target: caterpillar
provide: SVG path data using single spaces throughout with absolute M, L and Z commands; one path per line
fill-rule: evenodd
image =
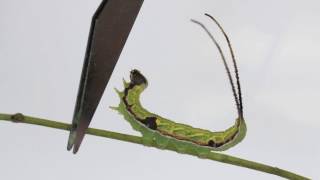
M 222 32 L 228 44 L 235 70 L 238 92 L 236 92 L 229 68 L 224 55 L 220 46 L 203 24 L 193 19 L 191 21 L 201 26 L 207 33 L 213 41 L 218 49 L 223 61 L 231 86 L 235 102 L 237 109 L 238 115 L 233 126 L 223 131 L 215 132 L 199 128 L 195 128 L 189 125 L 178 123 L 150 112 L 141 105 L 140 98 L 141 93 L 148 87 L 148 81 L 140 71 L 135 69 L 130 72 L 130 82 L 127 82 L 123 79 L 124 90 L 122 91 L 115 89 L 120 98 L 120 104 L 116 107 L 110 107 L 113 109 L 118 111 L 130 123 L 134 130 L 138 131 L 142 134 L 143 140 L 145 145 L 155 145 L 160 148 L 168 148 L 174 149 L 181 153 L 193 151 L 196 155 L 201 156 L 201 153 L 205 153 L 209 151 L 221 151 L 226 150 L 234 146 L 243 140 L 246 134 L 246 124 L 244 120 L 240 84 L 237 66 L 229 38 L 217 20 L 208 14 L 204 14 L 215 22 Z

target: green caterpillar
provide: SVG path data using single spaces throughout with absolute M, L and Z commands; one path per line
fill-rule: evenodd
M 124 117 L 131 125 L 137 131 L 141 132 L 143 139 L 145 145 L 155 145 L 160 148 L 169 148 L 174 149 L 181 153 L 193 151 L 199 156 L 202 154 L 212 150 L 217 151 L 221 151 L 226 150 L 242 141 L 246 134 L 246 125 L 243 116 L 241 93 L 238 71 L 230 41 L 228 37 L 218 22 L 211 15 L 205 14 L 209 17 L 216 23 L 223 33 L 228 43 L 232 58 L 236 76 L 238 93 L 236 93 L 231 74 L 220 46 L 209 32 L 204 25 L 197 21 L 191 19 L 191 21 L 200 25 L 209 35 L 212 40 L 213 40 L 219 51 L 225 66 L 230 81 L 238 112 L 238 117 L 236 120 L 234 125 L 224 131 L 218 132 L 212 132 L 208 130 L 197 128 L 184 124 L 177 123 L 171 120 L 162 117 L 143 108 L 140 102 L 140 95 L 148 85 L 147 79 L 137 70 L 132 70 L 130 74 L 130 83 L 123 80 L 124 88 L 122 92 L 116 89 L 117 92 L 120 98 L 120 103 L 118 107 L 111 107 L 114 109 L 124 116 Z

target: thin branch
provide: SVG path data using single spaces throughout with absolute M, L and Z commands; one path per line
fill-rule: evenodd
M 210 152 L 209 154 L 201 157 L 201 158 L 208 159 L 234 165 L 251 169 L 275 175 L 289 179 L 301 180 L 305 180 L 310 179 L 291 172 L 275 167 L 247 160 L 224 154 L 214 152 Z M 13 122 L 18 123 L 24 123 L 43 126 L 58 129 L 66 130 L 70 130 L 71 126 L 70 124 L 44 119 L 34 117 L 26 116 L 20 113 L 15 114 L 0 114 L 0 120 Z M 98 129 L 90 128 L 86 130 L 86 134 L 114 139 L 127 142 L 144 145 L 141 137 L 130 135 L 109 131 Z M 175 151 L 175 149 L 169 146 L 164 149 Z M 189 151 L 189 155 L 197 156 L 198 155 Z M 156 147 L 156 145 L 150 144 L 151 147 Z

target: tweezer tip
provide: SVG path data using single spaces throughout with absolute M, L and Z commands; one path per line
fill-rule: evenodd
M 72 148 L 73 147 L 68 145 L 67 148 L 67 149 L 69 152 Z
M 75 130 L 71 130 L 70 132 L 68 141 L 67 146 L 67 150 L 69 151 L 73 148 L 75 140 L 76 132 Z
M 78 151 L 78 149 L 74 148 L 73 149 L 73 154 L 76 154 Z

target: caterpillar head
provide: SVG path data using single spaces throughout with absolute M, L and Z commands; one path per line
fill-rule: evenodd
M 143 85 L 147 86 L 148 84 L 147 79 L 140 73 L 141 72 L 135 69 L 133 69 L 130 73 L 130 80 L 133 85 Z

